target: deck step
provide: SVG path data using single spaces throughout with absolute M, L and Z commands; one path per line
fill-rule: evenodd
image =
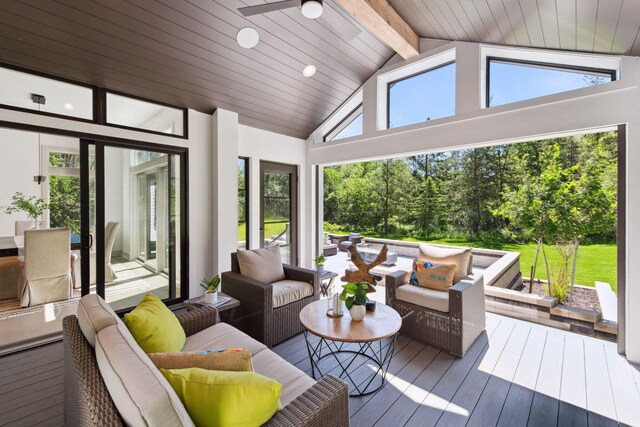
M 616 294 L 612 290 L 610 284 L 605 282 L 597 282 L 596 280 L 595 285 L 598 297 L 602 311 L 602 319 L 610 321 L 617 322 L 618 318 L 617 311 L 617 298 Z

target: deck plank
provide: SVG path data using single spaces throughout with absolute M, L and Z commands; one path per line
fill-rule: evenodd
M 640 394 L 633 378 L 629 373 L 630 366 L 626 360 L 618 354 L 615 345 L 605 345 L 604 350 L 612 388 L 612 392 L 618 421 L 628 425 L 640 425 Z
M 562 367 L 562 374 L 560 394 L 560 402 L 558 416 L 558 424 L 561 426 L 567 425 L 580 426 L 588 426 L 587 410 L 586 380 L 585 365 L 584 340 L 574 334 L 567 334 L 565 338 L 565 343 Z
M 497 425 L 502 427 L 519 426 L 526 426 L 534 394 L 535 387 L 541 363 L 547 336 L 547 329 L 532 324 L 532 328 L 508 392 L 507 397 L 501 409 Z
M 596 425 L 605 420 L 593 415 L 596 414 L 610 420 L 617 420 L 617 416 L 609 374 L 604 347 L 604 342 L 599 343 L 592 341 L 584 341 L 587 407 L 589 425 Z M 592 420 L 599 420 L 599 422 L 592 422 Z
M 510 339 L 504 349 L 483 390 L 467 424 L 469 426 L 479 426 L 496 425 L 500 416 L 501 410 L 509 392 L 510 387 L 532 330 L 531 324 L 521 323 L 519 321 L 514 329 L 512 339 Z
M 564 348 L 564 342 L 565 334 L 548 328 L 547 336 L 541 362 L 540 368 L 536 382 L 534 395 L 532 401 L 527 425 L 532 427 L 537 426 L 556 426 L 558 423 L 558 413 L 562 371 L 562 364 Z

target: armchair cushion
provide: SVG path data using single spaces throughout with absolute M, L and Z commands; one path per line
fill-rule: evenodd
M 230 325 L 225 323 L 218 323 L 202 331 L 187 337 L 187 339 L 182 351 L 194 351 L 212 349 L 222 349 L 234 347 L 238 347 L 246 349 L 254 356 L 268 347 Z
M 266 283 L 273 283 L 285 279 L 285 274 L 282 265 L 279 246 L 272 246 L 274 247 L 253 250 L 237 251 L 237 257 L 241 275 Z
M 313 295 L 314 291 L 313 287 L 309 283 L 300 281 L 290 280 L 281 280 L 276 282 L 272 283 L 273 291 L 273 307 L 276 308 L 298 301 L 306 297 Z
M 118 316 L 108 304 L 99 296 L 95 294 L 89 294 L 82 297 L 78 303 L 77 316 L 79 325 L 85 337 L 91 346 L 95 348 L 96 335 L 103 329 L 121 322 Z
M 456 273 L 454 279 L 454 283 L 456 283 L 466 276 L 473 273 L 472 255 L 471 248 L 464 247 L 456 248 L 448 248 L 422 243 L 421 242 L 419 260 L 426 261 L 436 264 L 456 264 L 457 266 Z
M 431 289 L 408 284 L 400 286 L 396 290 L 396 299 L 412 304 L 445 313 L 449 313 L 449 293 L 444 291 L 438 291 Z

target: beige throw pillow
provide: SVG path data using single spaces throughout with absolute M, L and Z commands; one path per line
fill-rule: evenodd
M 420 253 L 419 260 L 426 261 L 436 264 L 456 264 L 457 266 L 454 279 L 454 283 L 456 283 L 468 275 L 472 273 L 472 261 L 471 248 L 464 247 L 456 248 L 447 248 L 439 246 L 422 243 L 420 245 Z
M 216 351 L 217 350 L 203 351 L 180 352 L 151 353 L 147 355 L 158 369 L 174 369 L 197 368 L 211 370 L 234 371 L 252 371 L 251 354 L 248 350 L 237 348 L 229 348 L 231 349 Z
M 255 280 L 266 283 L 271 283 L 286 279 L 285 276 L 280 254 L 280 246 L 271 246 L 273 247 L 261 249 L 238 251 L 237 254 L 238 262 L 241 274 Z

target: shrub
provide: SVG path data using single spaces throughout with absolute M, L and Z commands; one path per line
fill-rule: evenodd
M 551 272 L 550 291 L 550 296 L 557 298 L 558 302 L 561 303 L 565 302 L 570 293 L 571 289 L 570 284 L 570 275 L 567 267 L 568 266 L 564 265 L 556 269 Z

